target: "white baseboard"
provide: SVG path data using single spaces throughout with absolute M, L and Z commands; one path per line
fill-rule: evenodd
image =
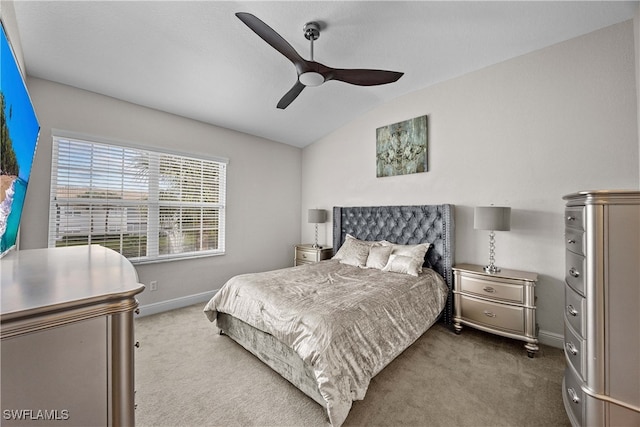
M 190 295 L 169 300 L 139 306 L 140 313 L 135 317 L 141 317 L 160 313 L 176 309 L 185 307 L 199 303 L 205 303 L 214 296 L 217 290 L 213 290 L 197 294 Z
M 551 332 L 543 330 L 538 330 L 538 338 L 540 343 L 546 345 L 558 348 L 564 348 L 564 335 Z

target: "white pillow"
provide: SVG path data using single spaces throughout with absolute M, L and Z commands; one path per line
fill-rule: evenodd
M 422 273 L 422 266 L 425 260 L 425 256 L 427 252 L 430 247 L 430 243 L 424 243 L 413 245 L 403 245 L 391 243 L 386 241 L 382 241 L 381 244 L 384 245 L 391 245 L 393 249 L 391 253 L 393 255 L 406 256 L 410 257 L 414 259 L 419 263 L 419 267 L 418 271 Z
M 363 241 L 355 238 L 348 233 L 343 244 L 338 251 L 332 258 L 340 261 L 340 263 L 361 267 L 365 267 L 372 242 Z
M 366 268 L 372 268 L 381 269 L 385 267 L 388 261 L 391 254 L 392 248 L 391 246 L 384 246 L 372 245 L 366 263 Z
M 417 277 L 421 271 L 422 262 L 415 259 L 409 256 L 391 254 L 388 263 L 383 267 L 382 271 L 401 273 L 412 275 Z

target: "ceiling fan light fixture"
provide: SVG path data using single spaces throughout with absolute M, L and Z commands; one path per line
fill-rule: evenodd
M 306 86 L 318 86 L 322 84 L 325 80 L 322 74 L 315 72 L 311 71 L 300 74 L 299 79 L 300 83 Z

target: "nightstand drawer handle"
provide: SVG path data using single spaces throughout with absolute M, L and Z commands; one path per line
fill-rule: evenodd
M 569 304 L 566 308 L 567 313 L 572 316 L 577 316 L 578 312 L 573 306 L 574 305 Z
M 485 316 L 494 318 L 495 316 L 496 318 L 496 314 L 487 310 L 486 309 L 483 313 L 485 314 Z
M 569 271 L 569 274 L 575 278 L 577 278 L 581 275 L 580 274 L 576 269 L 572 267 Z
M 572 402 L 578 404 L 580 403 L 580 400 L 577 394 L 573 388 L 569 388 L 568 387 L 567 392 Z
M 307 258 L 307 256 L 304 252 L 302 255 L 302 258 Z
M 484 291 L 488 293 L 494 293 L 496 292 L 494 288 L 489 286 L 487 286 L 483 288 Z
M 576 355 L 578 354 L 578 351 L 574 344 L 570 342 L 567 342 L 566 345 L 565 345 L 568 352 L 575 356 Z

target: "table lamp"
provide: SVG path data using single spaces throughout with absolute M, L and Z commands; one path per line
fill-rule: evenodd
M 308 209 L 308 223 L 315 223 L 315 239 L 314 243 L 311 247 L 318 249 L 322 247 L 318 245 L 318 223 L 325 223 L 327 218 L 327 211 L 320 209 Z
M 510 225 L 511 207 L 487 206 L 489 207 L 476 207 L 474 211 L 474 229 L 481 230 L 490 230 L 489 239 L 489 264 L 483 268 L 488 273 L 496 273 L 501 270 L 495 264 L 495 231 L 510 231 Z

